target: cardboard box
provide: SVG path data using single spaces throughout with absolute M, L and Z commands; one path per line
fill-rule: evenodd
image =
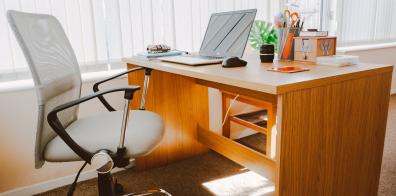
M 326 56 L 335 55 L 336 53 L 336 37 L 295 37 L 294 40 L 295 44 L 294 51 L 294 60 L 299 61 L 316 62 L 316 58 L 320 56 Z

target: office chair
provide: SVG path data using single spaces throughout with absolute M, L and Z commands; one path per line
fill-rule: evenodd
M 130 158 L 143 156 L 149 153 L 159 145 L 164 133 L 164 126 L 161 117 L 155 113 L 143 110 L 151 70 L 142 68 L 131 69 L 98 82 L 93 87 L 94 93 L 84 97 L 80 97 L 82 81 L 78 63 L 75 54 L 59 21 L 51 15 L 26 13 L 10 10 L 6 13 L 8 20 L 28 63 L 34 82 L 39 106 L 37 131 L 35 149 L 35 165 L 37 169 L 42 167 L 45 161 L 54 162 L 85 161 L 69 191 L 70 196 L 74 190 L 77 179 L 84 166 L 88 163 L 94 166 L 98 174 L 98 191 L 100 196 L 111 196 L 122 192 L 122 186 L 114 181 L 110 171 L 115 167 L 122 168 L 129 165 Z M 128 106 L 139 86 L 133 86 L 121 87 L 103 91 L 99 90 L 99 85 L 125 74 L 138 71 L 144 71 L 145 75 L 144 87 L 140 106 L 140 110 L 129 110 Z M 84 118 L 78 118 L 79 104 L 98 97 L 109 112 L 98 113 Z M 124 111 L 116 111 L 105 99 L 103 95 L 119 91 L 124 92 L 125 104 Z M 138 194 L 159 193 L 169 194 L 161 189 L 154 189 Z

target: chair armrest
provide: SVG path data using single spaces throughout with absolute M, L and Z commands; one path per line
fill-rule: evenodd
M 126 74 L 137 71 L 146 69 L 142 67 L 140 67 L 136 68 L 130 69 L 120 73 L 114 75 L 97 82 L 93 85 L 93 90 L 94 92 L 98 92 L 99 90 L 99 85 L 106 82 L 114 79 Z M 101 102 L 106 108 L 109 111 L 115 111 L 115 110 L 107 101 L 104 97 L 100 95 L 98 98 Z
M 132 94 L 141 88 L 138 86 L 130 86 L 128 87 L 111 89 L 106 91 L 99 91 L 95 93 L 67 103 L 58 106 L 48 113 L 47 118 L 48 123 L 52 128 L 70 148 L 79 156 L 86 162 L 90 163 L 93 153 L 86 150 L 76 143 L 70 136 L 66 131 L 59 119 L 57 114 L 61 111 L 87 101 L 94 98 L 101 96 L 105 94 L 121 91 L 125 91 L 125 94 Z

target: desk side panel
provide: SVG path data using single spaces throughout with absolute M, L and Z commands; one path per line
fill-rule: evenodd
M 280 149 L 278 173 L 279 177 L 277 190 L 280 195 L 314 195 L 318 196 L 323 195 L 336 196 L 363 195 L 371 196 L 377 194 L 380 173 L 390 94 L 391 72 L 371 76 L 313 88 L 295 91 L 281 95 L 280 101 L 281 117 L 277 119 L 279 124 Z
M 191 78 L 161 71 L 153 70 L 151 75 L 147 98 L 146 99 L 146 109 L 158 113 L 163 119 L 165 123 L 165 134 L 160 146 L 147 156 L 136 159 L 136 167 L 139 169 L 147 169 L 157 167 L 207 152 L 209 150 L 197 141 L 197 128 L 198 122 L 201 127 L 209 128 L 208 107 L 208 88 L 200 85 L 195 84 L 195 80 Z M 141 72 L 129 74 L 128 79 L 130 85 L 138 85 L 143 86 L 144 74 Z M 138 109 L 141 98 L 141 90 L 135 96 L 133 102 L 130 106 L 130 109 Z M 128 68 L 132 68 L 136 66 L 128 64 Z

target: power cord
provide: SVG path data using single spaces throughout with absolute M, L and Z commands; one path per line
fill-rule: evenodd
M 228 118 L 228 113 L 229 115 L 230 110 L 235 102 L 239 96 L 239 94 L 237 94 L 233 99 L 230 104 L 226 112 L 223 120 L 222 127 L 223 127 L 225 123 L 227 118 Z
M 73 196 L 73 194 L 75 190 L 79 176 L 80 176 L 80 174 L 83 170 L 87 164 L 89 162 L 85 162 L 79 170 L 76 176 L 74 181 L 70 186 L 68 191 L 67 196 Z

